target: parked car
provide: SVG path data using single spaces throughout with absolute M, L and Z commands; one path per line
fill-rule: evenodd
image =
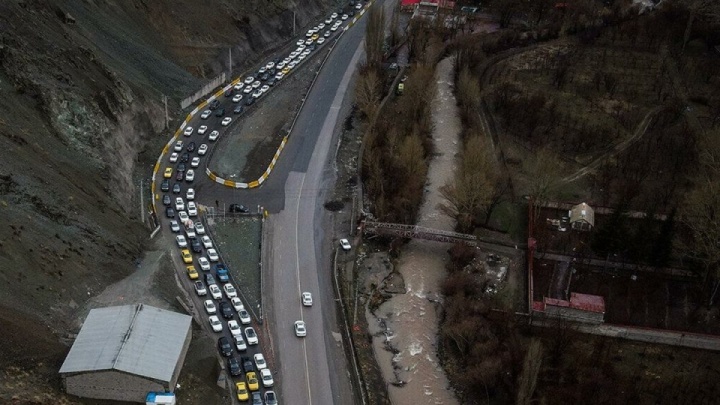
M 249 399 L 249 393 L 247 389 L 246 383 L 243 381 L 236 383 L 236 387 L 237 399 L 242 402 L 248 401 Z
M 218 347 L 220 352 L 222 356 L 226 357 L 230 357 L 233 353 L 232 346 L 229 339 L 227 337 L 223 336 L 218 339 Z
M 230 303 L 226 302 L 227 301 L 223 301 L 219 303 L 220 313 L 225 319 L 232 319 L 233 315 L 233 309 Z
M 215 303 L 211 300 L 205 300 L 203 304 L 204 307 L 206 311 L 209 315 L 212 314 L 216 314 L 217 310 Z
M 220 263 L 219 263 L 217 264 L 216 265 L 216 274 L 218 278 L 221 283 L 225 283 L 229 282 L 229 273 L 227 268 L 224 264 Z
M 231 304 L 235 310 L 239 312 L 239 311 L 244 310 L 244 306 L 241 301 L 238 297 L 235 297 L 231 298 Z
M 230 213 L 248 213 L 249 209 L 242 205 L 233 203 L 234 204 L 230 204 L 229 209 Z
M 228 327 L 230 331 L 233 336 L 240 335 L 242 334 L 242 330 L 240 326 L 237 321 L 233 320 L 229 320 L 231 321 L 228 321 Z
M 238 311 L 238 315 L 240 320 L 243 325 L 249 325 L 251 322 L 251 318 L 248 311 L 244 308 Z
M 206 273 L 205 276 L 205 282 L 207 285 L 216 284 L 216 282 L 214 276 L 210 273 Z
M 213 315 L 209 317 L 209 322 L 214 332 L 221 332 L 222 330 L 222 324 L 217 316 Z
M 189 126 L 186 126 L 184 130 L 184 136 L 191 136 L 194 130 L 193 127 Z
M 227 361 L 229 371 L 232 376 L 238 376 L 242 374 L 242 372 L 239 364 L 236 358 L 232 357 L 229 357 Z
M 234 297 L 237 297 L 237 291 L 233 285 L 229 283 L 226 283 L 223 287 L 224 292 L 228 299 L 230 299 Z
M 339 243 L 340 243 L 341 248 L 346 251 L 352 250 L 351 249 L 352 247 L 348 239 L 340 239 Z
M 212 111 L 210 110 L 205 110 L 201 115 L 201 119 L 207 119 L 212 113 Z
M 267 364 L 262 353 L 258 353 L 253 356 L 256 368 L 259 370 L 265 369 L 267 368 Z
M 270 390 L 266 391 L 265 390 L 264 397 L 265 405 L 278 405 L 278 402 L 277 397 L 274 391 Z
M 161 191 L 165 192 L 169 191 L 170 188 L 169 181 L 168 179 L 164 179 L 161 184 Z
M 203 296 L 207 295 L 207 291 L 202 281 L 198 280 L 199 281 L 195 281 L 194 286 L 196 292 L 198 296 Z
M 199 257 L 198 259 L 198 263 L 202 271 L 209 271 L 211 267 L 209 262 L 207 258 L 203 257 Z
M 261 370 L 260 371 L 260 376 L 263 383 L 263 386 L 266 388 L 272 387 L 274 384 L 272 373 L 269 369 L 265 368 Z
M 247 350 L 247 346 L 242 336 L 240 335 L 235 335 L 233 337 L 236 348 L 239 351 L 243 351 Z
M 178 247 L 183 248 L 187 247 L 187 241 L 184 235 L 177 235 L 176 238 L 176 242 L 178 246 Z
M 198 134 L 203 135 L 207 131 L 208 127 L 207 125 L 203 125 L 198 128 Z
M 206 236 L 202 236 L 201 240 L 205 248 L 208 249 L 212 248 L 212 242 L 209 236 L 205 235 Z
M 212 249 L 208 249 L 207 252 L 208 257 L 211 262 L 215 262 L 219 261 L 219 255 L 218 255 L 216 250 L 211 248 Z
M 256 345 L 259 343 L 257 334 L 256 333 L 253 327 L 248 327 L 246 328 L 245 329 L 245 336 L 249 345 Z
M 198 155 L 202 156 L 206 154 L 208 150 L 208 148 L 207 144 L 201 144 L 199 148 L 198 149 Z
M 191 280 L 195 280 L 199 278 L 197 271 L 193 265 L 189 265 L 191 266 L 186 266 L 186 269 L 188 276 Z M 192 257 L 190 257 L 190 260 L 192 260 Z
M 246 356 L 242 356 L 244 357 L 241 357 L 241 362 L 244 372 L 247 373 L 254 372 L 255 370 L 254 364 L 251 358 Z
M 216 284 L 212 284 L 208 286 L 208 288 L 213 299 L 220 300 L 222 299 L 222 293 L 218 286 Z
M 176 220 L 172 220 L 171 222 L 170 220 L 170 227 L 172 232 L 176 233 L 180 231 L 180 227 L 178 222 Z

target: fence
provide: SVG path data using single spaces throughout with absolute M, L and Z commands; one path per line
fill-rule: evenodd
M 212 91 L 226 81 L 226 74 L 224 71 L 222 74 L 216 77 L 206 84 L 199 90 L 190 96 L 182 100 L 180 104 L 182 109 L 186 109 L 188 107 L 196 101 Z

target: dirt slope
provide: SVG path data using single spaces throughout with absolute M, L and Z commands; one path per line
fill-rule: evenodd
M 292 14 L 281 1 L 260 2 L 167 0 L 7 0 L 0 3 L 0 151 L 0 268 L 0 339 L 9 345 L 0 352 L 0 371 L 35 364 L 45 358 L 52 374 L 66 351 L 67 335 L 75 332 L 75 311 L 106 286 L 130 274 L 147 243 L 148 229 L 139 219 L 139 178 L 148 178 L 152 164 L 169 134 L 163 128 L 161 94 L 169 94 L 171 110 L 177 119 L 179 100 L 198 88 L 206 77 L 213 77 L 226 65 L 227 49 L 232 48 L 237 68 L 252 62 L 259 55 L 282 43 L 292 32 Z M 329 0 L 300 0 L 297 6 L 298 29 L 324 11 Z M 8 399 L 7 392 L 0 392 L 0 400 Z

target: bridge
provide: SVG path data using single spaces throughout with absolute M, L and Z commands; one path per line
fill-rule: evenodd
M 473 235 L 459 233 L 435 229 L 414 225 L 365 221 L 362 226 L 364 233 L 387 236 L 393 236 L 405 238 L 430 240 L 435 241 L 453 243 L 461 243 L 473 247 L 477 246 L 477 238 Z

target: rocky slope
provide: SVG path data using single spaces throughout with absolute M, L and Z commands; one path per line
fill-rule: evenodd
M 199 88 L 201 84 L 227 66 L 227 50 L 232 47 L 236 70 L 242 68 L 292 35 L 293 12 L 281 1 L 181 0 L 10 0 L 0 2 L 0 146 L 4 158 L 0 162 L 0 337 L 6 344 L 0 359 L 0 367 L 30 367 L 46 359 L 52 364 L 60 362 L 65 352 L 63 337 L 76 329 L 75 309 L 110 283 L 129 274 L 148 241 L 149 229 L 139 220 L 139 179 L 149 177 L 152 164 L 169 135 L 165 130 L 161 94 L 169 95 L 171 111 L 179 117 L 179 100 Z M 299 0 L 296 13 L 298 29 L 325 10 L 330 0 Z

